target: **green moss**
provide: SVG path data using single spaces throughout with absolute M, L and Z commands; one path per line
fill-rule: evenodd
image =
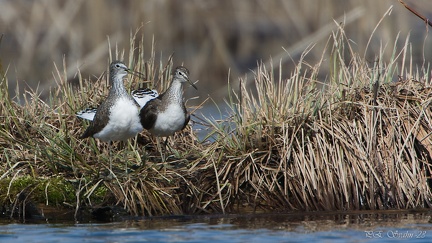
M 84 185 L 79 185 L 79 182 L 71 182 L 61 177 L 45 178 L 36 178 L 29 176 L 22 176 L 24 177 L 12 178 L 7 178 L 0 181 L 0 204 L 7 204 L 19 198 L 22 200 L 30 200 L 36 203 L 42 203 L 57 207 L 65 204 L 74 205 L 77 203 L 76 192 Z M 109 191 L 102 183 L 89 195 L 88 199 L 93 203 L 99 204 L 106 198 Z M 80 193 L 80 200 L 87 199 L 87 198 L 84 194 L 87 192 L 83 189 Z
M 37 189 L 37 195 L 38 201 L 45 200 L 48 204 L 55 205 L 59 205 L 65 202 L 71 203 L 76 201 L 75 190 L 74 186 L 69 182 L 65 181 L 63 178 L 57 177 L 42 181 L 38 184 Z
M 13 178 L 6 178 L 0 181 L 0 193 L 2 200 L 3 201 L 13 195 L 14 197 L 27 188 L 28 188 L 32 187 L 30 186 L 35 183 L 35 179 L 31 177 L 27 176 L 25 177 Z

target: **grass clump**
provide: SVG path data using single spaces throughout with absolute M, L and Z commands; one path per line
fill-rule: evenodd
M 386 62 L 379 56 L 371 65 L 353 51 L 342 30 L 332 36 L 330 49 L 331 75 L 326 81 L 319 81 L 320 68 L 323 62 L 304 71 L 306 65 L 300 61 L 293 76 L 286 80 L 277 77 L 275 73 L 266 71 L 266 67 L 260 65 L 252 84 L 241 83 L 240 89 L 229 102 L 235 129 L 218 129 L 220 150 L 225 154 L 234 155 L 222 160 L 217 172 L 223 184 L 231 184 L 234 194 L 222 204 L 226 205 L 236 204 L 228 200 L 252 202 L 252 206 L 267 209 L 333 210 L 414 208 L 431 206 L 430 176 L 431 164 L 431 132 L 430 86 L 428 73 L 418 73 L 393 81 L 396 73 L 405 73 L 404 67 L 396 64 L 399 60 L 408 58 L 409 41 L 399 54 L 395 48 L 392 60 Z
M 154 215 L 187 214 L 254 211 L 389 209 L 423 208 L 431 206 L 430 176 L 431 164 L 431 121 L 429 72 L 421 71 L 412 74 L 413 66 L 405 66 L 409 57 L 409 40 L 402 50 L 393 49 L 392 59 L 383 61 L 384 46 L 374 62 L 367 62 L 355 52 L 341 29 L 331 36 L 321 61 L 313 66 L 303 62 L 303 55 L 289 79 L 282 78 L 282 66 L 278 65 L 279 73 L 273 72 L 276 68 L 259 65 L 252 82 L 241 80 L 239 91 L 230 93 L 227 103 L 230 116 L 222 121 L 207 120 L 213 142 L 200 143 L 190 126 L 170 139 L 171 155 L 166 163 L 162 161 L 155 145 L 157 140 L 145 132 L 123 146 L 117 144 L 112 152 L 116 176 L 110 180 L 102 175 L 109 161 L 107 145 L 94 139 L 82 140 L 77 139 L 87 124 L 74 116 L 75 112 L 90 103 L 97 106 L 108 91 L 104 74 L 94 83 L 79 77 L 79 86 L 74 88 L 60 71 L 56 71 L 57 88 L 53 89 L 48 103 L 40 99 L 37 91 L 29 91 L 20 105 L 8 96 L 5 78 L 1 82 L 0 101 L 1 114 L 0 145 L 4 148 L 1 158 L 4 162 L 0 168 L 1 177 L 4 181 L 1 190 L 4 204 L 13 202 L 16 192 L 25 188 L 40 192 L 31 194 L 33 200 L 46 201 L 58 205 L 67 205 L 78 213 L 78 209 L 117 206 L 123 208 L 131 215 Z M 131 35 L 131 52 L 129 56 L 129 66 L 147 75 L 144 81 L 133 77 L 127 88 L 150 87 L 167 87 L 173 62 L 170 57 L 165 64 L 155 64 L 154 52 L 149 60 L 144 60 L 141 42 Z M 13 192 L 3 189 L 11 181 L 29 180 Z M 126 175 L 122 174 L 125 159 L 131 171 Z M 322 77 L 326 63 L 330 68 L 329 76 Z M 123 54 L 117 52 L 116 58 L 123 59 Z

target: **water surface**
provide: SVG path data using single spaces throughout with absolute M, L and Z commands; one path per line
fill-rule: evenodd
M 398 242 L 406 241 L 415 242 L 432 242 L 432 224 L 430 212 L 413 213 L 407 212 L 353 212 L 348 214 L 344 213 L 277 214 L 220 215 L 202 216 L 183 216 L 140 218 L 130 219 L 120 222 L 107 223 L 89 222 L 84 223 L 66 222 L 36 222 L 23 224 L 10 221 L 2 221 L 0 228 L 0 242 L 309 242 L 313 241 L 326 242 Z

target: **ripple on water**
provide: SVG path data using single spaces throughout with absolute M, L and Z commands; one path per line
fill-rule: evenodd
M 369 242 L 373 241 L 388 242 L 393 242 L 397 239 L 415 240 L 415 242 L 432 242 L 432 227 L 430 213 L 396 213 L 388 214 L 373 213 L 337 214 L 309 214 L 305 215 L 299 214 L 234 215 L 216 216 L 147 218 L 145 219 L 103 224 L 96 223 L 74 224 L 27 224 L 5 223 L 0 224 L 0 242 L 127 242 L 285 242 L 289 241 L 302 242 L 318 241 L 331 242 Z

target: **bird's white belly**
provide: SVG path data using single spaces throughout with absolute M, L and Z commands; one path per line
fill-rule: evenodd
M 150 131 L 153 135 L 158 136 L 164 137 L 173 135 L 176 132 L 183 128 L 185 121 L 186 115 L 183 110 L 182 107 L 176 104 L 177 105 L 171 105 L 163 112 L 158 114 L 155 124 Z
M 128 99 L 119 99 L 116 103 L 110 110 L 109 121 L 107 125 L 99 132 L 93 136 L 103 141 L 113 141 L 126 140 L 136 135 L 143 130 L 143 128 L 140 122 L 139 113 L 139 109 L 135 103 Z

